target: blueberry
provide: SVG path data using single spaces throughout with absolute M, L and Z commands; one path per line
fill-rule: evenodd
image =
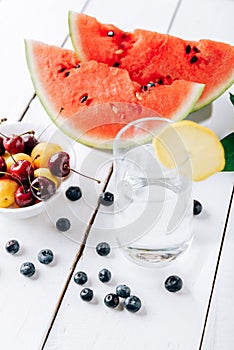
M 141 300 L 136 296 L 132 295 L 128 297 L 124 300 L 124 306 L 126 310 L 132 313 L 138 312 L 141 307 Z
M 106 295 L 104 299 L 104 304 L 108 307 L 113 308 L 117 307 L 119 303 L 119 299 L 118 295 L 117 295 L 113 293 L 110 293 Z
M 53 260 L 54 256 L 52 251 L 49 249 L 42 249 L 38 254 L 38 259 L 40 263 L 45 264 L 50 264 Z
M 5 247 L 7 252 L 13 255 L 17 253 L 19 251 L 20 247 L 19 242 L 17 240 L 13 239 L 7 242 Z
M 89 288 L 85 288 L 81 290 L 80 295 L 81 299 L 85 301 L 91 301 L 93 298 L 93 291 Z
M 103 256 L 107 256 L 110 252 L 111 249 L 109 244 L 106 242 L 100 242 L 96 247 L 96 251 L 98 255 Z
M 126 298 L 130 296 L 131 292 L 130 288 L 124 284 L 122 285 L 118 285 L 116 288 L 116 293 L 119 297 Z
M 193 207 L 193 213 L 194 215 L 198 215 L 200 214 L 202 210 L 202 206 L 200 202 L 199 201 L 194 199 L 193 202 L 194 206 Z
M 164 284 L 166 289 L 171 292 L 177 292 L 182 289 L 183 284 L 182 279 L 179 277 L 175 275 L 171 275 L 173 276 L 170 276 L 166 279 Z
M 35 267 L 33 263 L 29 262 L 26 262 L 22 264 L 20 268 L 20 273 L 25 276 L 30 277 L 34 275 L 35 271 Z
M 75 283 L 80 284 L 78 285 L 82 285 L 86 283 L 88 279 L 87 276 L 87 274 L 86 273 L 82 271 L 78 271 L 74 276 L 74 279 Z
M 67 218 L 59 218 L 56 223 L 56 227 L 58 230 L 59 231 L 65 232 L 69 230 L 71 226 L 70 220 Z
M 100 281 L 104 283 L 109 282 L 111 278 L 111 272 L 107 269 L 104 268 L 100 271 L 99 272 L 98 276 Z
M 114 200 L 114 195 L 110 192 L 105 192 L 101 194 L 99 198 L 100 205 L 101 204 L 105 206 L 109 206 L 113 204 Z
M 75 186 L 71 186 L 66 190 L 65 194 L 68 199 L 72 201 L 74 201 L 79 200 L 82 196 L 82 192 L 80 188 L 81 187 Z

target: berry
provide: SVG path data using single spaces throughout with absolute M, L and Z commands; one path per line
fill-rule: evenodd
M 65 232 L 69 230 L 71 226 L 70 220 L 67 218 L 59 218 L 56 223 L 56 228 L 60 231 Z
M 119 303 L 119 299 L 118 295 L 117 295 L 113 293 L 110 293 L 106 295 L 104 299 L 104 302 L 107 307 L 113 308 L 117 307 Z
M 100 271 L 99 272 L 98 277 L 101 282 L 106 283 L 110 281 L 111 277 L 111 273 L 108 269 L 104 268 Z
M 54 182 L 48 178 L 47 178 L 43 176 L 39 176 L 33 180 L 31 184 L 31 188 L 32 192 L 37 199 L 42 200 L 48 200 L 56 191 L 56 186 Z
M 18 180 L 21 184 L 24 183 L 28 183 L 34 176 L 34 172 L 33 168 L 31 164 L 28 160 L 22 159 L 24 160 L 19 160 L 13 163 L 10 168 L 10 173 L 17 182 Z
M 86 273 L 82 271 L 78 271 L 74 276 L 74 279 L 75 283 L 80 284 L 78 285 L 82 285 L 86 283 L 88 279 L 87 276 L 87 274 Z
M 30 206 L 36 203 L 36 199 L 32 192 L 30 187 L 28 188 L 23 187 L 25 186 L 19 186 L 14 195 L 15 201 L 16 204 L 20 207 L 25 207 Z
M 170 276 L 166 279 L 164 284 L 166 289 L 171 292 L 177 292 L 182 289 L 183 284 L 182 279 L 179 277 L 175 275 L 171 275 L 173 276 Z
M 103 256 L 107 256 L 110 252 L 111 248 L 110 250 L 110 245 L 106 242 L 100 242 L 96 247 L 96 251 L 98 255 Z
M 31 153 L 34 147 L 38 144 L 38 140 L 35 137 L 35 136 L 29 133 L 24 135 L 23 134 L 24 148 L 24 153 L 27 153 L 25 154 L 31 155 Z
M 194 199 L 193 202 L 194 204 L 193 209 L 193 213 L 194 215 L 198 215 L 200 214 L 202 210 L 202 206 L 200 202 L 199 201 Z
M 19 251 L 20 247 L 19 242 L 17 240 L 13 239 L 7 242 L 5 247 L 7 252 L 13 255 L 17 253 Z
M 49 249 L 42 249 L 38 254 L 38 259 L 40 263 L 45 264 L 49 264 L 53 261 L 54 257 L 54 256 L 53 252 Z
M 85 301 L 91 301 L 93 298 L 93 291 L 89 288 L 85 288 L 81 290 L 80 295 L 81 299 Z
M 5 160 L 1 155 L 0 157 L 0 177 L 3 177 L 5 174 L 7 170 L 7 166 Z
M 71 186 L 66 190 L 65 194 L 66 196 L 69 200 L 74 201 L 78 200 L 82 197 L 82 193 L 80 187 L 76 186 Z
M 24 151 L 24 143 L 23 139 L 20 135 L 16 135 L 14 134 L 9 137 L 7 137 L 3 140 L 3 144 L 6 151 L 7 151 L 11 154 L 13 154 L 20 153 Z
M 114 200 L 114 195 L 110 192 L 105 192 L 101 194 L 99 198 L 100 205 L 101 204 L 105 206 L 109 206 L 113 204 Z
M 124 306 L 126 310 L 132 313 L 134 313 L 140 310 L 141 306 L 141 300 L 136 296 L 133 295 L 128 297 L 124 300 Z
M 68 153 L 63 151 L 61 151 L 53 154 L 50 158 L 48 163 L 48 167 L 53 175 L 59 177 L 66 177 L 70 172 L 70 157 Z
M 34 275 L 35 271 L 35 267 L 33 263 L 29 262 L 26 262 L 22 264 L 20 268 L 20 273 L 27 277 L 30 277 Z
M 130 288 L 128 286 L 124 285 L 118 285 L 116 288 L 116 293 L 119 297 L 126 298 L 130 296 L 131 292 Z

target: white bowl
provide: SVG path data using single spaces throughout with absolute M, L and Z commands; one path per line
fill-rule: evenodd
M 72 166 L 74 166 L 75 158 L 73 152 L 72 140 L 70 139 L 50 122 L 48 127 L 42 126 L 33 122 L 32 123 L 18 122 L 5 122 L 0 125 L 0 131 L 5 135 L 9 136 L 12 134 L 20 134 L 27 131 L 31 130 L 35 130 L 35 137 L 38 138 L 39 136 L 39 143 L 44 141 L 48 142 L 55 143 L 61 146 L 63 150 L 69 153 L 71 160 Z M 59 187 L 54 195 L 46 201 L 42 201 L 31 206 L 21 208 L 13 207 L 4 208 L 0 208 L 0 213 L 8 216 L 14 219 L 22 219 L 32 217 L 41 213 L 49 206 L 53 205 L 57 201 L 61 194 L 61 188 Z

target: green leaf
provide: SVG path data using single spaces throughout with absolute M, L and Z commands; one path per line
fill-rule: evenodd
M 231 103 L 234 105 L 234 95 L 233 94 L 229 92 L 230 98 Z
M 232 132 L 232 133 L 228 135 L 221 140 L 221 142 L 224 148 L 225 156 L 225 161 L 226 161 L 224 169 L 221 171 L 234 171 L 234 132 Z

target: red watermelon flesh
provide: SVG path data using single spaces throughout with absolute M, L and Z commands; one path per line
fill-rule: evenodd
M 74 48 L 82 61 L 86 61 L 92 59 L 106 63 L 111 66 L 118 66 L 124 69 L 128 70 L 131 79 L 143 85 L 151 81 L 162 84 L 170 85 L 174 81 L 180 79 L 202 83 L 206 85 L 202 95 L 196 104 L 194 110 L 198 109 L 206 105 L 215 99 L 234 83 L 234 47 L 228 44 L 204 39 L 197 42 L 186 40 L 170 35 L 144 30 L 137 29 L 132 32 L 125 32 L 113 25 L 100 23 L 93 17 L 87 15 L 69 12 L 69 21 L 70 33 Z
M 127 71 L 122 69 L 111 67 L 105 64 L 92 61 L 81 63 L 77 56 L 73 51 L 31 40 L 25 40 L 25 46 L 28 66 L 36 92 L 42 104 L 52 119 L 64 129 L 71 136 L 90 145 L 99 147 L 105 141 L 105 148 L 111 148 L 113 138 L 123 125 L 140 117 L 156 115 L 177 120 L 185 117 L 191 110 L 203 91 L 204 85 L 181 80 L 176 81 L 169 86 L 149 86 L 146 91 L 142 90 L 141 85 L 131 80 Z M 115 106 L 121 102 L 121 108 Z

